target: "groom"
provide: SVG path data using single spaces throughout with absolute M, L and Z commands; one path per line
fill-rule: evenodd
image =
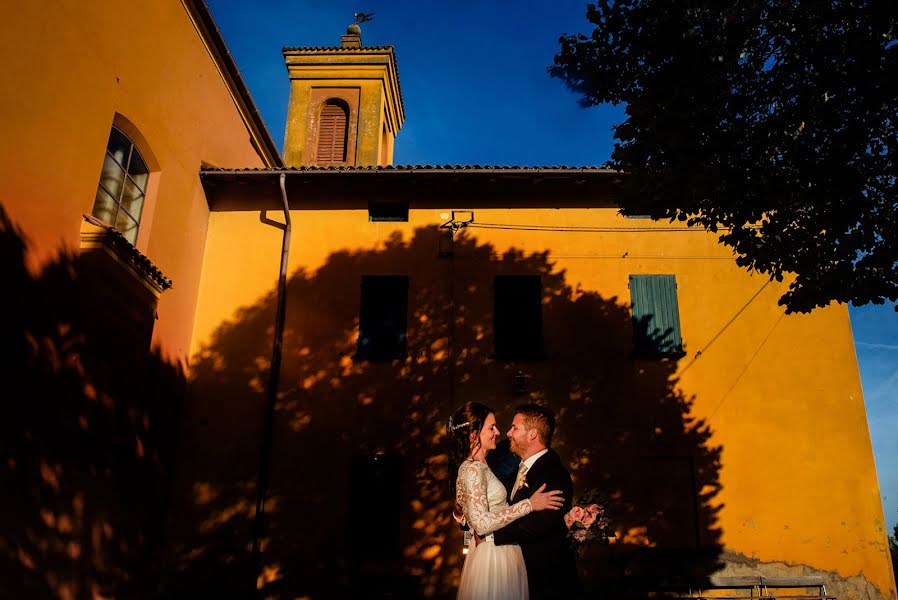
M 508 435 L 511 451 L 520 457 L 521 463 L 516 480 L 510 493 L 510 504 L 529 498 L 542 484 L 546 483 L 546 491 L 562 490 L 565 503 L 561 511 L 548 510 L 531 513 L 493 532 L 495 545 L 520 544 L 526 566 L 531 600 L 563 599 L 569 600 L 578 596 L 580 589 L 574 558 L 568 542 L 564 516 L 572 507 L 573 487 L 570 474 L 550 446 L 555 426 L 555 414 L 546 407 L 534 404 L 518 406 Z

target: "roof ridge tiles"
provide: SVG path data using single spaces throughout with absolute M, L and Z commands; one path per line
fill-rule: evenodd
M 367 51 L 375 51 L 394 50 L 394 45 L 381 45 L 377 46 L 363 46 L 355 48 L 347 48 L 339 46 L 286 46 L 282 47 L 282 52 L 324 51 L 327 52 L 335 51 L 360 53 Z

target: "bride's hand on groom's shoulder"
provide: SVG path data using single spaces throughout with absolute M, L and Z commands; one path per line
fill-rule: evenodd
M 531 506 L 533 511 L 550 510 L 558 510 L 562 508 L 564 501 L 561 490 L 544 491 L 547 484 L 542 484 L 534 493 L 530 498 Z

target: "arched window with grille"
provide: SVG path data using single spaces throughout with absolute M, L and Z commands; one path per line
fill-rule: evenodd
M 348 105 L 340 99 L 329 99 L 322 106 L 319 122 L 317 145 L 317 164 L 322 165 L 342 163 L 346 162 L 349 115 Z
M 92 214 L 120 232 L 132 245 L 136 244 L 145 198 L 150 171 L 143 157 L 134 142 L 117 127 L 112 126 Z

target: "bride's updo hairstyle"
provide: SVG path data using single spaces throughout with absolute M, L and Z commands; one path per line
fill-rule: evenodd
M 492 408 L 477 402 L 466 402 L 451 416 L 447 425 L 447 436 L 449 448 L 449 477 L 450 489 L 454 498 L 456 489 L 456 480 L 459 466 L 472 454 L 476 452 L 480 444 L 480 439 L 479 435 L 489 414 L 496 412 Z M 475 445 L 472 449 L 471 432 L 476 433 Z

